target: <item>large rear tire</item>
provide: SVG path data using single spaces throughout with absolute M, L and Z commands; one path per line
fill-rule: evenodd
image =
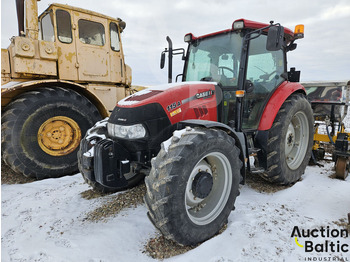
M 1 119 L 2 139 L 1 143 L 2 147 L 2 156 L 4 160 L 13 170 L 26 176 L 40 179 L 52 177 L 58 177 L 71 174 L 77 171 L 77 153 L 81 138 L 90 127 L 101 118 L 100 114 L 94 105 L 86 98 L 72 90 L 56 87 L 54 88 L 41 88 L 34 91 L 27 92 L 21 95 L 7 106 Z
M 171 140 L 171 144 L 167 149 L 164 143 L 156 159 L 152 160 L 152 168 L 150 174 L 145 179 L 147 190 L 145 201 L 149 210 L 148 215 L 153 224 L 161 231 L 166 238 L 171 239 L 183 245 L 193 245 L 206 240 L 213 236 L 224 226 L 231 211 L 234 207 L 235 200 L 237 196 L 240 179 L 242 163 L 239 158 L 239 150 L 235 144 L 235 140 L 224 132 L 220 130 L 199 128 L 184 131 L 180 138 L 175 135 Z
M 293 94 L 286 100 L 280 109 L 269 132 L 267 148 L 267 171 L 262 175 L 265 180 L 276 183 L 285 185 L 293 183 L 299 180 L 304 172 L 311 156 L 313 141 L 313 113 L 310 104 L 303 94 Z

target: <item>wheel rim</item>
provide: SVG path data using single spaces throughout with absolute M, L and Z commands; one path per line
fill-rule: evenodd
M 61 116 L 57 116 L 49 119 L 43 123 L 40 127 L 38 131 L 38 143 L 41 149 L 48 154 L 54 156 L 59 156 L 66 155 L 74 151 L 79 145 L 81 138 L 81 130 L 78 124 L 72 119 L 67 117 Z
M 285 155 L 287 164 L 290 169 L 294 170 L 299 168 L 305 157 L 306 152 L 308 147 L 309 137 L 309 126 L 307 117 L 305 113 L 301 112 L 297 112 L 293 117 L 288 127 L 288 128 L 285 140 Z
M 335 170 L 336 168 L 336 177 L 342 179 L 346 180 L 344 179 L 346 178 L 348 174 L 347 165 L 347 158 L 343 157 L 338 157 L 336 163 Z
M 232 172 L 231 165 L 226 156 L 219 152 L 215 152 L 207 155 L 198 162 L 193 169 L 190 175 L 186 186 L 185 199 L 185 205 L 187 214 L 191 221 L 198 225 L 206 225 L 212 222 L 220 215 L 228 200 L 232 186 Z M 192 189 L 193 187 L 193 182 L 197 175 L 202 171 L 205 172 L 213 177 L 213 184 L 209 194 L 204 198 L 200 198 L 195 196 Z

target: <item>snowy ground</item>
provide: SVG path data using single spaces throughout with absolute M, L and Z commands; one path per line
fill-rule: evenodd
M 51 179 L 24 184 L 8 185 L 1 185 L 2 215 L 1 239 L 2 245 L 1 261 L 80 261 L 93 262 L 104 261 L 156 261 L 143 253 L 145 243 L 156 235 L 156 231 L 146 216 L 146 207 L 142 205 L 132 209 L 127 209 L 103 222 L 89 222 L 85 220 L 86 214 L 102 204 L 105 197 L 88 200 L 81 197 L 80 193 L 89 189 L 82 181 L 81 174 L 57 179 Z M 302 180 L 291 187 L 274 193 L 260 193 L 246 185 L 241 188 L 241 195 L 237 198 L 236 210 L 231 213 L 227 229 L 221 234 L 203 243 L 196 248 L 184 254 L 173 257 L 165 261 L 207 261 L 211 262 L 246 261 L 315 261 L 306 259 L 312 258 L 333 259 L 321 261 L 350 261 L 350 252 L 316 252 L 306 253 L 304 248 L 297 246 L 291 234 L 294 226 L 304 229 L 318 229 L 329 226 L 329 230 L 342 229 L 338 222 L 347 220 L 347 215 L 350 211 L 350 177 L 345 181 L 329 178 L 332 172 L 332 163 L 326 163 L 325 167 L 308 167 Z M 315 243 L 323 243 L 327 240 L 350 247 L 350 238 L 302 238 L 297 239 L 301 245 L 307 240 Z

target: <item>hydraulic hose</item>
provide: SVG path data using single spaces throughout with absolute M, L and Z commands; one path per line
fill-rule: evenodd
M 333 140 L 333 139 L 330 134 L 328 125 L 326 125 L 326 129 L 328 137 L 329 137 L 330 141 L 332 144 L 333 145 L 335 146 L 335 144 Z

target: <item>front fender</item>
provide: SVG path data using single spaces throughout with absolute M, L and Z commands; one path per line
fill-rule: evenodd
M 246 138 L 243 132 L 236 132 L 234 129 L 227 125 L 219 122 L 206 120 L 190 119 L 192 120 L 185 120 L 178 123 L 178 129 L 181 129 L 187 127 L 185 126 L 196 127 L 215 128 L 220 129 L 228 133 L 228 135 L 229 135 L 234 138 L 236 142 L 236 146 L 240 149 L 240 157 L 243 164 L 241 172 L 243 179 L 242 183 L 246 182 L 245 181 L 245 165 L 247 162 L 248 149 L 247 148 Z
M 259 123 L 258 130 L 261 131 L 269 130 L 271 128 L 275 118 L 278 112 L 282 105 L 290 95 L 297 92 L 302 93 L 306 95 L 306 91 L 305 89 L 300 83 L 290 82 L 285 81 L 284 83 L 283 83 L 279 86 L 271 97 L 266 105 Z

